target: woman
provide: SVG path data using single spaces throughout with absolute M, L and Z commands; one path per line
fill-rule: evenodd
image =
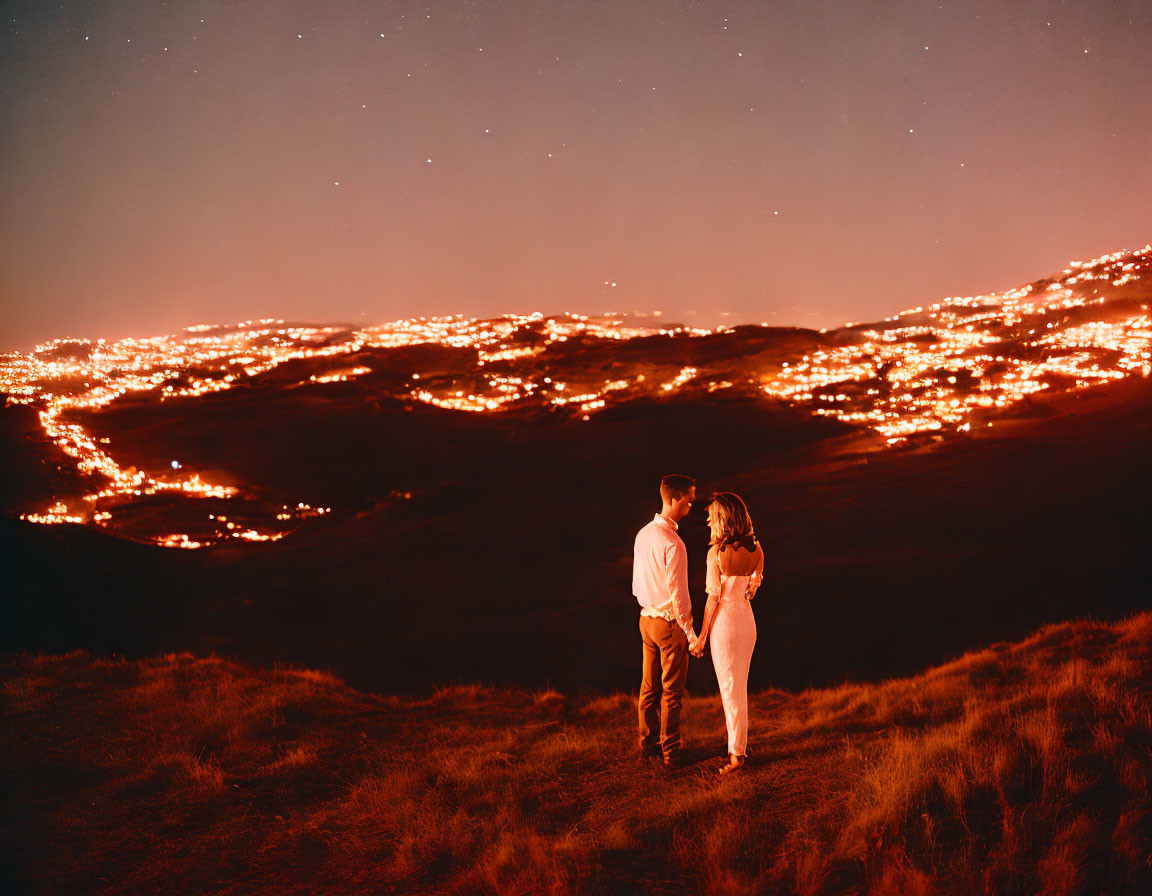
M 705 644 L 711 636 L 711 652 L 724 709 L 727 728 L 729 762 L 719 770 L 723 775 L 741 768 L 746 760 L 748 725 L 747 686 L 750 663 L 756 639 L 756 626 L 750 603 L 762 579 L 764 554 L 755 537 L 751 520 L 744 502 L 735 493 L 716 493 L 708 510 L 708 520 L 711 538 L 707 561 L 706 589 L 709 596 L 699 637 L 692 652 L 697 657 L 702 656 Z

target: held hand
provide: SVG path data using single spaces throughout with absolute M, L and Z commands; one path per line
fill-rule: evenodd
M 698 638 L 694 643 L 690 649 L 690 653 L 694 656 L 698 658 L 703 656 L 706 639 L 704 638 Z

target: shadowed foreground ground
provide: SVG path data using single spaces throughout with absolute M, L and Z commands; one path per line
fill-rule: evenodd
M 633 698 L 625 695 L 591 699 L 468 688 L 445 689 L 424 700 L 357 693 L 327 674 L 290 669 L 264 671 L 184 654 L 140 662 L 97 661 L 84 654 L 9 659 L 3 666 L 5 723 L 0 730 L 5 858 L 2 883 L 42 893 L 660 892 L 1147 892 L 1152 883 L 1152 699 L 1152 613 L 1113 625 L 1074 623 L 1046 628 L 1020 645 L 999 644 L 913 678 L 799 693 L 767 692 L 752 697 L 751 764 L 736 777 L 717 778 L 725 730 L 718 697 L 688 699 L 684 719 L 696 764 L 671 776 L 632 761 Z

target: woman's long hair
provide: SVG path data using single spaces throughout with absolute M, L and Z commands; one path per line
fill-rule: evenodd
M 712 505 L 715 509 L 717 522 L 719 523 L 720 534 L 711 544 L 721 549 L 727 546 L 741 547 L 754 552 L 757 543 L 751 518 L 742 499 L 734 493 L 723 492 L 712 495 Z

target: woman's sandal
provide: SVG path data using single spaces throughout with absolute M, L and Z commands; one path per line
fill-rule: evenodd
M 734 761 L 730 760 L 729 764 L 719 769 L 719 774 L 724 775 L 739 771 L 744 765 L 747 758 L 743 756 L 733 757 Z

